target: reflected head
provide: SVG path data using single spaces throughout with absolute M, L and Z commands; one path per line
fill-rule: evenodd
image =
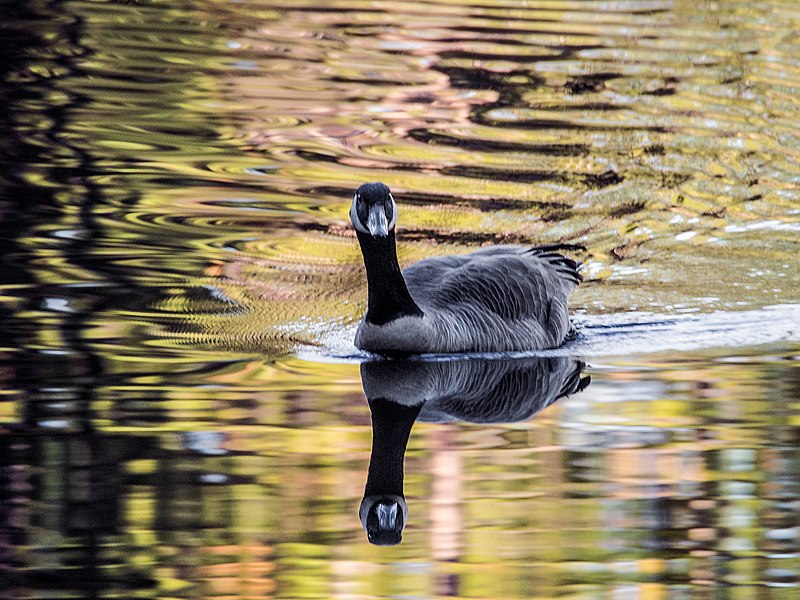
M 399 496 L 372 496 L 363 498 L 359 512 L 360 518 L 369 542 L 375 545 L 398 545 L 402 540 L 402 533 L 406 525 L 408 510 L 405 500 Z

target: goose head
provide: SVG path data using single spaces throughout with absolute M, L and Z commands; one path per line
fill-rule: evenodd
M 350 211 L 350 218 L 353 225 L 358 232 L 376 238 L 386 238 L 394 228 L 397 220 L 397 207 L 390 190 L 385 184 L 378 182 L 362 184 L 355 193 Z

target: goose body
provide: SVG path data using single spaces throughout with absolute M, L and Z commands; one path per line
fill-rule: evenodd
M 558 253 L 558 249 L 574 249 L 578 246 L 560 245 L 528 248 L 520 246 L 495 246 L 483 248 L 469 254 L 434 257 L 422 260 L 401 271 L 397 262 L 394 226 L 397 219 L 397 208 L 388 187 L 380 182 L 361 185 L 354 198 L 350 215 L 358 237 L 366 267 L 368 283 L 368 310 L 356 333 L 355 344 L 359 349 L 386 354 L 520 351 L 553 348 L 562 344 L 570 329 L 567 300 L 570 294 L 581 279 L 576 262 Z

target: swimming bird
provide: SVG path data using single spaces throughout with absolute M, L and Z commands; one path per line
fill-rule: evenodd
M 468 254 L 440 256 L 423 259 L 401 271 L 397 260 L 395 230 L 398 214 L 397 205 L 388 186 L 379 182 L 362 184 L 354 194 L 349 216 L 356 232 L 365 264 L 368 286 L 368 309 L 356 332 L 355 345 L 362 350 L 383 354 L 491 352 L 538 350 L 557 347 L 563 343 L 570 329 L 567 301 L 571 292 L 582 279 L 576 262 L 560 254 L 557 250 L 583 250 L 582 246 L 565 244 L 531 247 L 505 245 L 485 247 Z

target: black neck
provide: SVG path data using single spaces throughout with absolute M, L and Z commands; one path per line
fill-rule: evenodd
M 373 440 L 368 475 L 364 496 L 393 495 L 403 497 L 403 470 L 404 456 L 411 429 L 423 405 L 408 406 L 380 398 L 369 401 L 372 418 Z
M 368 309 L 365 321 L 378 325 L 382 325 L 402 316 L 420 316 L 424 314 L 414 301 L 409 292 L 399 266 L 396 253 L 395 231 L 391 230 L 386 238 L 379 238 L 357 231 L 366 269 L 368 284 Z

